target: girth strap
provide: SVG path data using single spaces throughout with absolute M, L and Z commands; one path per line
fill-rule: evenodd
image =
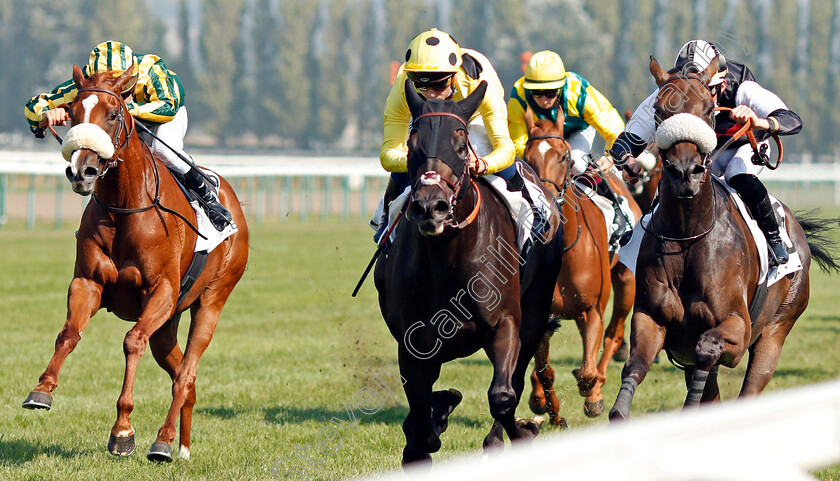
M 182 278 L 180 284 L 180 293 L 176 305 L 180 305 L 183 300 L 184 300 L 197 279 L 203 271 L 206 264 L 207 259 L 209 255 L 208 251 L 204 250 L 204 251 L 195 252 L 191 262 L 186 272 Z

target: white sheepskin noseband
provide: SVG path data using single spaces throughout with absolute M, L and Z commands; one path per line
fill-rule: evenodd
M 688 141 L 696 144 L 700 152 L 704 154 L 709 154 L 713 151 L 717 144 L 717 138 L 713 129 L 701 118 L 689 113 L 679 113 L 663 121 L 657 129 L 655 136 L 656 142 L 660 149 L 668 149 L 676 143 L 682 141 Z
M 114 156 L 115 149 L 110 136 L 98 125 L 91 123 L 82 123 L 74 126 L 68 131 L 67 136 L 62 145 L 62 154 L 66 161 L 70 162 L 73 152 L 82 149 L 87 149 L 96 152 L 102 159 L 110 159 Z

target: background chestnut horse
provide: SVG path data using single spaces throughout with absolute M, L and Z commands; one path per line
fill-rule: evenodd
M 524 153 L 524 159 L 538 174 L 560 208 L 564 227 L 564 262 L 556 282 L 551 313 L 555 318 L 575 319 L 583 341 L 583 354 L 580 368 L 573 371 L 580 395 L 585 397 L 584 412 L 588 417 L 596 417 L 604 411 L 604 402 L 601 388 L 606 380 L 606 369 L 612 357 L 621 344 L 624 336 L 624 322 L 631 309 L 635 290 L 635 280 L 631 271 L 618 261 L 618 255 L 610 255 L 605 218 L 601 210 L 586 193 L 575 187 L 571 172 L 570 148 L 563 136 L 564 115 L 560 109 L 555 123 L 545 119 L 535 120 L 530 108 L 526 111 L 525 120 L 529 133 L 529 140 Z M 531 409 L 537 413 L 549 412 L 551 424 L 565 426 L 565 420 L 559 416 L 559 403 L 553 388 L 554 374 L 549 355 L 551 332 L 547 332 L 535 356 L 535 367 L 531 377 L 533 390 L 530 400 Z M 603 318 L 612 287 L 615 292 L 612 315 L 605 335 Z M 612 184 L 619 184 L 624 190 L 616 191 L 628 199 L 638 220 L 640 212 L 619 177 L 614 176 Z M 604 349 L 599 362 L 598 355 L 603 338 Z
M 836 260 L 824 250 L 830 242 L 819 234 L 828 228 L 810 220 L 797 220 L 785 206 L 786 229 L 801 259 L 803 269 L 788 275 L 769 287 L 763 308 L 752 318 L 749 306 L 756 295 L 760 271 L 758 252 L 747 225 L 721 183 L 711 179 L 710 151 L 701 150 L 698 131 L 705 130 L 714 139 L 711 127 L 714 103 L 707 84 L 711 74 L 717 70 L 717 60 L 701 74 L 668 73 L 651 57 L 650 70 L 660 90 L 654 105 L 658 121 L 665 121 L 676 114 L 692 115 L 697 128 L 684 128 L 672 146 L 660 151 L 664 167 L 659 187 L 659 206 L 652 216 L 641 243 L 636 270 L 637 288 L 634 312 L 632 319 L 630 356 L 622 372 L 622 385 L 610 415 L 611 420 L 628 419 L 635 388 L 643 381 L 656 355 L 663 347 L 676 362 L 685 365 L 685 378 L 688 389 L 685 406 L 718 400 L 717 366 L 736 367 L 748 349 L 750 356 L 740 396 L 757 395 L 765 388 L 774 373 L 785 338 L 808 304 L 809 292 L 809 268 L 812 256 L 824 268 L 838 271 Z
M 380 256 L 374 272 L 381 312 L 393 337 L 397 340 L 399 365 L 410 410 L 402 426 L 406 439 L 402 463 L 430 460 L 430 453 L 440 450 L 440 435 L 447 427 L 449 415 L 462 398 L 455 389 L 432 392 L 443 363 L 484 350 L 493 365 L 493 378 L 487 395 L 494 424 L 484 441 L 485 448 L 503 445 L 503 429 L 511 440 L 535 437 L 539 426 L 534 422 L 513 417 L 524 387 L 525 371 L 547 327 L 553 282 L 559 271 L 562 252 L 561 235 L 534 244 L 521 268 L 514 227 L 508 208 L 487 184 L 470 176 L 467 167 L 469 151 L 467 122 L 481 103 L 488 84 L 483 81 L 471 95 L 460 102 L 423 99 L 406 80 L 406 99 L 414 121 L 408 141 L 408 171 L 412 182 L 411 200 L 406 212 L 409 220 L 396 226 L 395 239 L 387 255 Z M 555 218 L 554 229 L 561 227 Z
M 132 69 L 116 79 L 109 73 L 94 74 L 86 80 L 78 66 L 74 66 L 73 77 L 79 93 L 69 109 L 72 129 L 80 126 L 111 141 L 116 149 L 111 159 L 101 158 L 102 153 L 82 148 L 73 153 L 67 175 L 77 193 L 94 196 L 83 213 L 77 237 L 77 249 L 74 277 L 69 287 L 66 322 L 56 341 L 54 354 L 39 383 L 24 403 L 24 407 L 49 409 L 60 369 L 77 344 L 92 315 L 103 307 L 125 320 L 136 321 L 125 337 L 123 348 L 126 358 L 124 383 L 117 404 L 117 418 L 110 432 L 108 451 L 116 455 L 130 455 L 135 448 L 134 433 L 129 417 L 134 405 L 132 394 L 137 365 L 148 343 L 157 362 L 172 378 L 173 400 L 167 416 L 148 455 L 150 459 L 172 461 L 171 446 L 175 436 L 175 422 L 180 412 L 180 457 L 189 458 L 191 417 L 196 398 L 195 388 L 197 363 L 211 340 L 221 311 L 233 288 L 244 273 L 248 255 L 248 230 L 244 215 L 230 185 L 222 178 L 219 198 L 232 214 L 239 230 L 210 253 L 203 271 L 185 297 L 178 303 L 181 279 L 192 259 L 197 236 L 184 219 L 195 225 L 195 213 L 167 168 L 157 161 L 137 134 L 135 123 L 119 93 L 130 77 Z M 192 318 L 184 354 L 179 347 L 177 337 L 180 313 L 189 307 Z

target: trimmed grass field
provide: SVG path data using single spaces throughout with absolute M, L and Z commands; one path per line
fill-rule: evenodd
M 105 449 L 124 370 L 122 339 L 131 325 L 106 312 L 97 313 L 61 372 L 51 411 L 27 411 L 20 406 L 51 358 L 55 338 L 64 323 L 67 288 L 72 274 L 75 251 L 73 229 L 26 232 L 17 229 L 0 231 L 0 340 L 0 480 L 92 480 L 105 479 L 167 480 L 338 479 L 398 468 L 404 441 L 401 424 L 407 410 L 406 398 L 393 377 L 384 376 L 379 384 L 373 378 L 396 362 L 396 345 L 381 318 L 371 277 L 355 300 L 349 296 L 373 251 L 371 232 L 363 223 L 286 223 L 252 225 L 250 266 L 222 314 L 216 334 L 199 365 L 198 396 L 192 430 L 192 460 L 159 465 L 144 458 L 171 403 L 170 382 L 147 350 L 138 369 L 132 424 L 136 430 L 137 452 L 126 458 L 112 457 Z M 836 306 L 840 277 L 828 277 L 813 267 L 811 304 L 789 337 L 770 391 L 836 378 L 840 372 L 840 319 Z M 482 440 L 491 424 L 486 396 L 492 369 L 483 353 L 445 365 L 436 389 L 456 387 L 465 399 L 453 414 L 436 460 L 462 453 L 479 456 Z M 552 355 L 563 413 L 572 428 L 568 432 L 546 427 L 541 435 L 563 435 L 583 426 L 607 426 L 606 414 L 596 419 L 585 418 L 571 371 L 581 359 L 580 337 L 571 320 L 553 336 Z M 664 362 L 656 364 L 637 392 L 633 415 L 680 408 L 685 395 L 682 372 Z M 737 396 L 745 364 L 734 370 L 721 369 L 722 392 L 726 400 Z M 613 362 L 604 392 L 608 410 L 617 394 L 621 366 Z M 840 467 L 817 473 L 822 480 L 840 479 Z M 181 329 L 182 348 L 189 322 L 184 316 Z M 518 409 L 519 416 L 531 416 L 524 401 Z

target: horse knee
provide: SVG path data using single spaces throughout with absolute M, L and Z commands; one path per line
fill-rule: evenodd
M 73 329 L 69 329 L 66 327 L 62 329 L 62 330 L 57 337 L 55 345 L 56 350 L 62 349 L 73 350 L 81 339 L 81 335 L 77 330 Z
M 719 333 L 712 331 L 706 331 L 700 337 L 695 348 L 695 356 L 697 368 L 708 370 L 717 363 L 723 353 L 724 347 L 724 342 Z
M 149 337 L 133 329 L 126 334 L 124 341 L 124 354 L 127 356 L 132 354 L 137 355 L 142 355 L 145 351 Z
M 491 389 L 488 395 L 491 414 L 494 419 L 498 419 L 502 417 L 512 416 L 516 406 L 516 396 L 512 388 L 498 388 L 496 389 Z

